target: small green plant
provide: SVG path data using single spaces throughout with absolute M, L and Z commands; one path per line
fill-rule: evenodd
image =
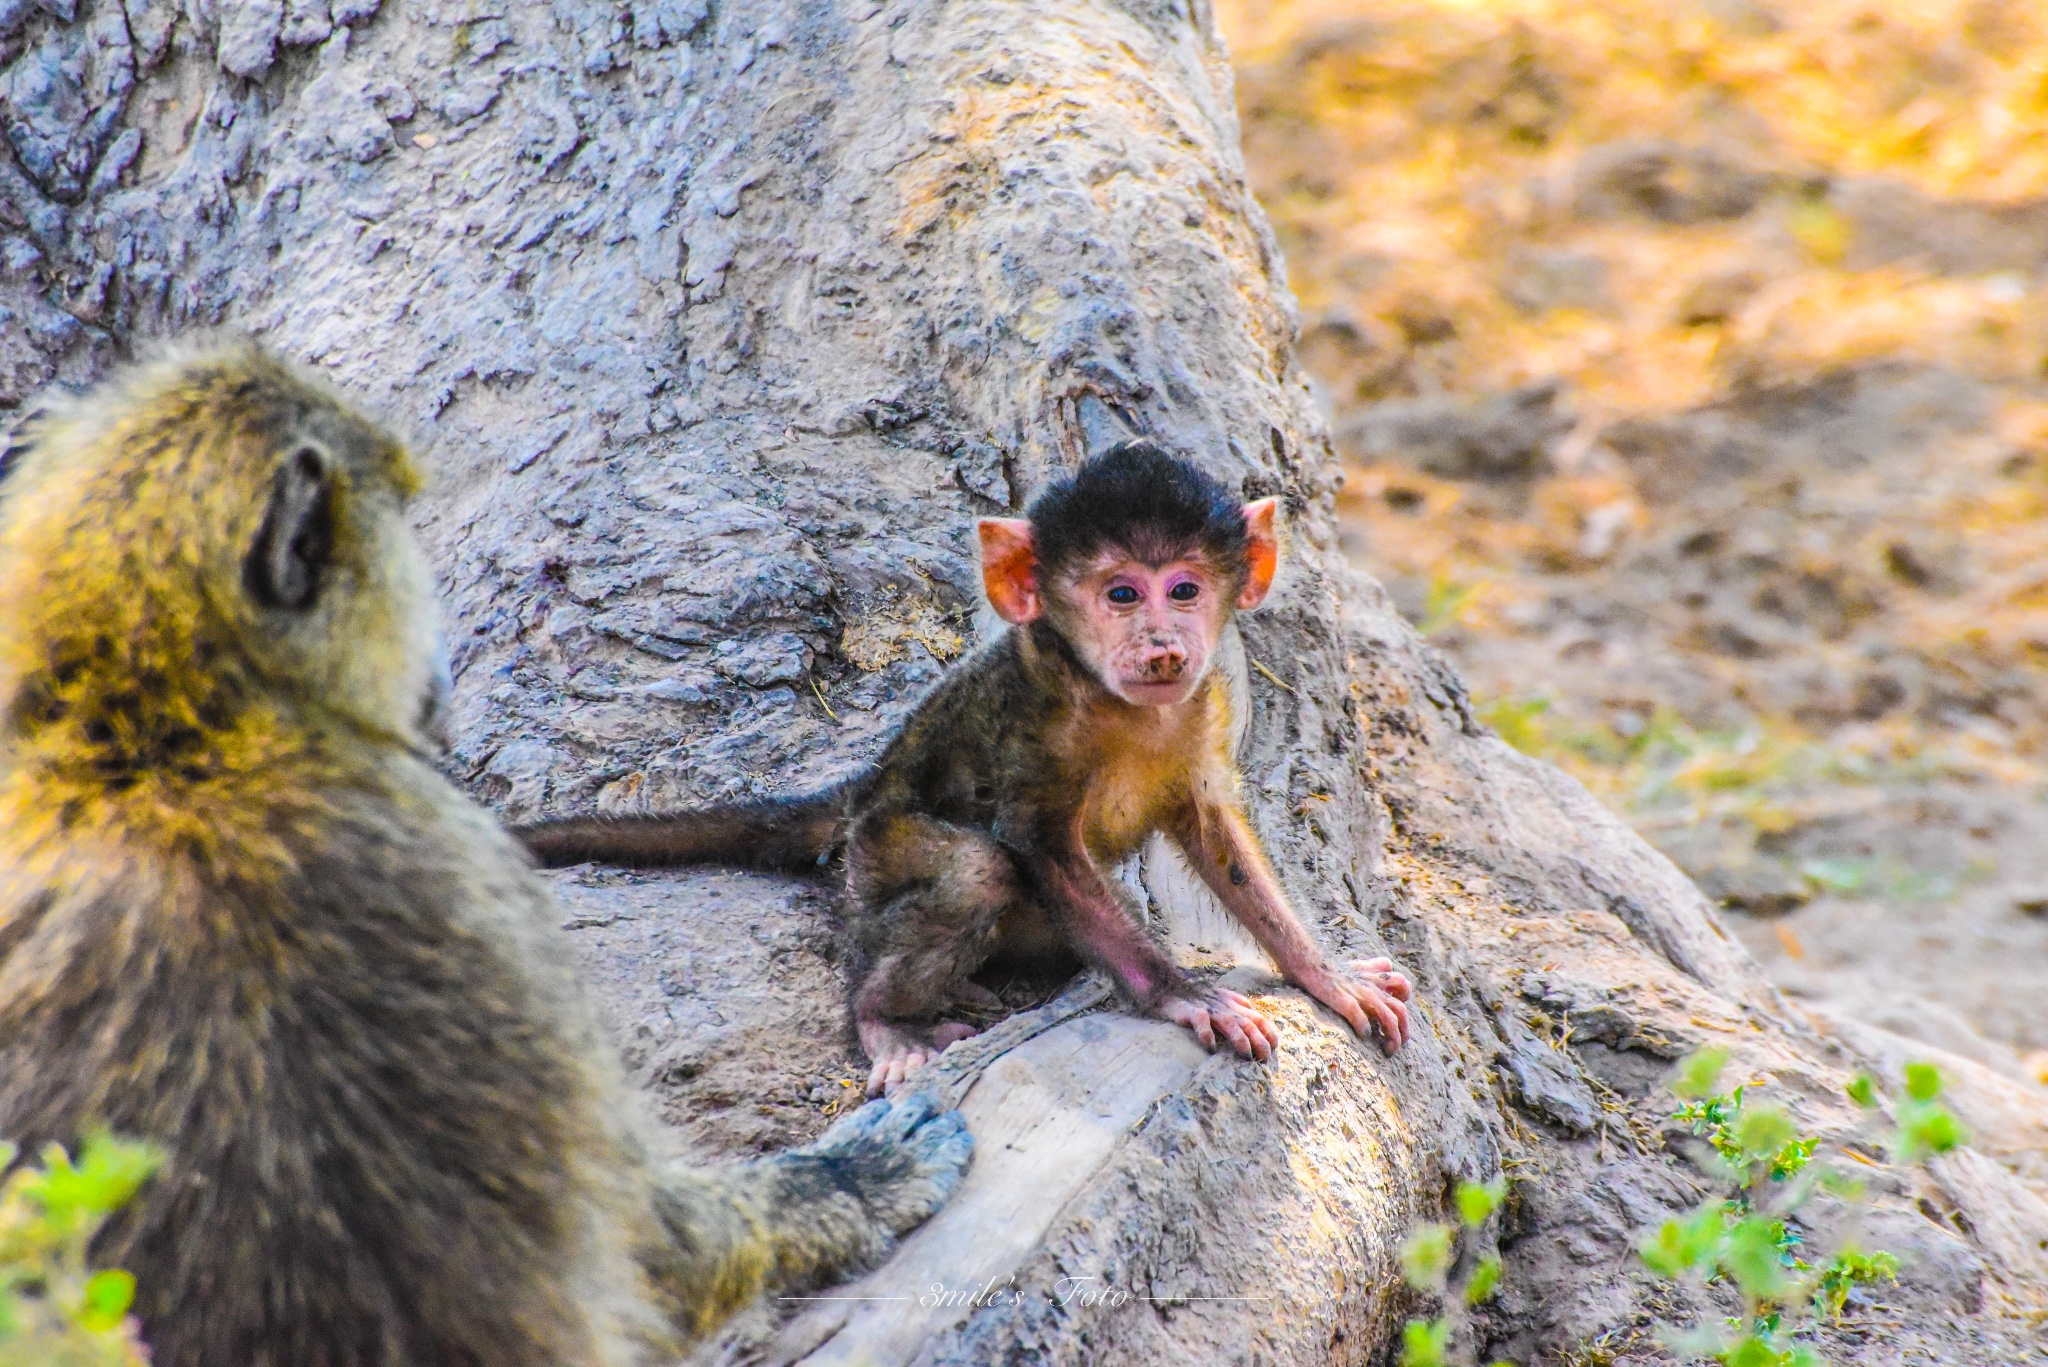
M 1527 753 L 1556 761 L 1628 811 L 1644 817 L 1672 808 L 1695 812 L 1702 817 L 1747 811 L 1775 792 L 1795 790 L 1818 781 L 1854 781 L 1869 776 L 1853 772 L 1853 757 L 1799 738 L 1796 734 L 1757 727 L 1697 730 L 1672 709 L 1660 708 L 1645 718 L 1631 713 L 1602 724 L 1577 722 L 1558 714 L 1551 699 L 1538 693 L 1481 701 L 1476 711 L 1511 744 Z
M 13 1169 L 0 1186 L 0 1360 L 12 1367 L 146 1367 L 148 1359 L 129 1311 L 135 1287 L 133 1276 L 119 1269 L 88 1269 L 86 1247 L 108 1216 L 125 1205 L 161 1162 L 154 1149 L 99 1133 L 87 1138 L 75 1163 L 60 1145 L 46 1148 L 41 1166 L 15 1165 L 16 1147 L 0 1141 L 0 1173 Z
M 1821 1367 L 1822 1358 L 1793 1334 L 1805 1321 L 1838 1319 L 1857 1286 L 1895 1279 L 1898 1260 L 1886 1251 L 1864 1251 L 1849 1240 L 1815 1263 L 1793 1225 L 1797 1210 L 1819 1189 L 1855 1204 L 1863 1200 L 1863 1185 L 1827 1163 L 1814 1162 L 1822 1141 L 1803 1134 L 1785 1108 L 1751 1099 L 1746 1086 L 1718 1090 L 1728 1052 L 1710 1048 L 1681 1060 L 1670 1087 L 1682 1104 L 1674 1114 L 1710 1145 L 1728 1191 L 1682 1219 L 1668 1220 L 1637 1245 L 1644 1266 L 1665 1279 L 1731 1283 L 1743 1301 L 1741 1317 L 1667 1333 L 1667 1344 L 1690 1360 L 1708 1359 L 1728 1367 Z M 1889 1147 L 1896 1162 L 1913 1163 L 1956 1148 L 1966 1140 L 1960 1122 L 1940 1103 L 1941 1079 L 1932 1065 L 1914 1064 L 1905 1069 L 1905 1096 L 1897 1103 Z M 1875 1080 L 1860 1074 L 1847 1088 L 1849 1098 L 1874 1118 L 1881 1104 Z
M 1488 1301 L 1498 1292 L 1504 1269 L 1498 1253 L 1488 1253 L 1473 1261 L 1455 1285 L 1450 1282 L 1459 1231 L 1439 1222 L 1420 1225 L 1401 1246 L 1400 1257 L 1405 1279 L 1414 1290 L 1440 1298 L 1446 1309 L 1437 1317 L 1411 1319 L 1404 1325 L 1400 1367 L 1443 1367 L 1477 1360 L 1467 1320 L 1469 1309 Z M 1460 1226 L 1476 1235 L 1508 1195 L 1505 1177 L 1486 1183 L 1460 1183 L 1453 1196 Z
M 1461 622 L 1464 613 L 1485 585 L 1481 583 L 1462 583 L 1440 572 L 1433 576 L 1426 594 L 1422 615 L 1416 626 L 1421 635 L 1428 636 Z
M 1552 706 L 1552 699 L 1543 695 L 1503 697 L 1480 703 L 1475 708 L 1481 721 L 1492 727 L 1504 742 L 1523 753 L 1539 756 L 1547 755 L 1551 740 L 1544 718 Z
M 1924 868 L 1893 857 L 1880 859 L 1816 858 L 1801 861 L 1797 871 L 1819 891 L 1843 895 L 1866 895 L 1901 904 L 1938 903 L 1951 899 L 1965 882 L 1981 881 L 1996 870 L 1973 865 L 1954 872 Z

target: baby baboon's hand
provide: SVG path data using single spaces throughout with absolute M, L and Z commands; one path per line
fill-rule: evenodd
M 942 1111 L 930 1090 L 901 1090 L 891 1099 L 870 1101 L 832 1127 L 804 1152 L 828 1159 L 869 1211 L 896 1234 L 925 1220 L 949 1198 L 965 1174 L 972 1154 L 973 1139 L 958 1111 Z
M 1300 984 L 1309 993 L 1343 1017 L 1361 1037 L 1370 1037 L 1376 1029 L 1389 1056 L 1406 1043 L 1411 1033 L 1407 1004 L 1412 992 L 1409 982 L 1385 957 L 1351 962 L 1346 969 L 1331 968 L 1317 980 Z
M 1215 1051 L 1220 1037 L 1242 1057 L 1268 1061 L 1277 1042 L 1277 1027 L 1246 997 L 1227 989 L 1219 989 L 1206 998 L 1172 997 L 1161 1003 L 1157 1010 L 1159 1017 L 1190 1028 L 1206 1049 Z

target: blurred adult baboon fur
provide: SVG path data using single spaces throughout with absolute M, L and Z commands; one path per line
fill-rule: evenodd
M 964 1167 L 970 1142 L 958 1119 L 921 1104 L 867 1107 L 811 1148 L 724 1169 L 669 1168 L 648 1155 L 613 1059 L 578 991 L 552 894 L 490 816 L 435 772 L 430 741 L 442 675 L 429 574 L 404 517 L 420 478 L 404 447 L 324 388 L 245 342 L 225 342 L 137 367 L 35 419 L 0 497 L 0 1133 L 34 1151 L 103 1126 L 159 1145 L 167 1164 L 96 1242 L 94 1259 L 131 1270 L 156 1367 L 512 1367 L 663 1362 L 763 1288 L 827 1280 L 868 1260 L 942 1202 Z

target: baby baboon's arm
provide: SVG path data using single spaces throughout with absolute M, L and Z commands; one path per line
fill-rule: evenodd
M 1272 1025 L 1244 996 L 1224 989 L 1208 993 L 1196 987 L 1170 958 L 1137 926 L 1076 833 L 1056 853 L 1032 862 L 1044 886 L 1044 903 L 1056 909 L 1073 946 L 1086 958 L 1108 970 L 1139 1005 L 1152 1014 L 1191 1029 L 1206 1049 L 1215 1049 L 1220 1036 L 1242 1057 L 1266 1060 L 1278 1038 Z
M 1272 957 L 1286 978 L 1338 1013 L 1363 1038 L 1376 1027 L 1389 1054 L 1408 1040 L 1408 982 L 1390 967 L 1342 969 L 1331 963 L 1290 905 L 1243 810 L 1234 802 L 1191 803 L 1190 807 L 1169 830 L 1220 901 Z
M 929 1092 L 914 1092 L 867 1104 L 832 1127 L 814 1145 L 725 1169 L 675 1168 L 665 1173 L 656 1208 L 672 1242 L 673 1257 L 650 1259 L 650 1265 L 700 1335 L 766 1289 L 804 1288 L 838 1280 L 875 1262 L 899 1234 L 919 1223 L 946 1201 L 965 1173 L 973 1142 L 958 1112 L 940 1113 Z

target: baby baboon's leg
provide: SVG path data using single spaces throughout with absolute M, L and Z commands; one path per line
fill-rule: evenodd
M 648 1262 L 650 1274 L 673 1304 L 687 1332 L 698 1338 L 764 1291 L 804 1288 L 833 1282 L 874 1263 L 899 1234 L 920 1223 L 946 1201 L 967 1169 L 973 1141 L 957 1111 L 939 1114 L 929 1092 L 909 1092 L 889 1101 L 871 1102 L 832 1126 L 815 1144 L 762 1160 L 720 1168 L 675 1167 L 662 1174 L 655 1206 L 669 1241 Z
M 895 1090 L 911 1069 L 930 1060 L 950 1044 L 978 1032 L 968 1021 L 943 1018 L 960 1005 L 984 1005 L 986 997 L 967 981 L 992 953 L 1001 917 L 1021 897 L 1021 884 L 1010 856 L 982 834 L 918 814 L 877 812 L 861 818 L 849 839 L 849 881 L 860 905 L 858 938 L 866 967 L 852 999 L 855 1025 L 873 1065 L 867 1088 L 871 1096 Z

